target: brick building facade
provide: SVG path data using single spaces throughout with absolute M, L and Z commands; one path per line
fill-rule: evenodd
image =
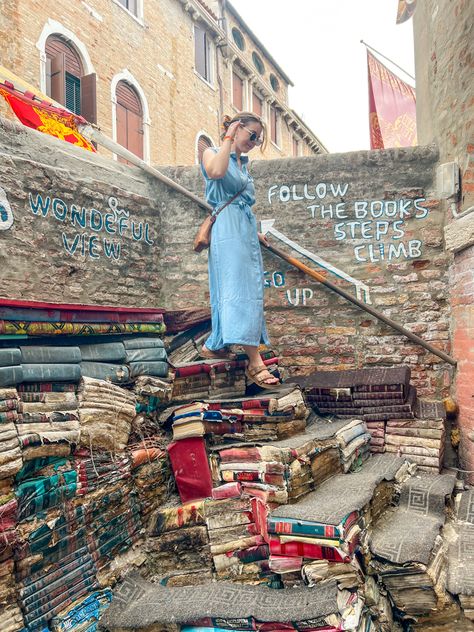
M 474 484 L 474 106 L 474 86 L 473 82 L 474 60 L 474 4 L 468 0 L 428 0 L 418 4 L 414 20 L 416 72 L 417 80 L 417 115 L 418 139 L 420 143 L 437 143 L 441 163 L 451 166 L 452 172 L 459 174 L 459 184 L 453 188 L 453 195 L 445 195 L 445 248 L 452 256 L 450 271 L 450 294 L 452 351 L 458 362 L 454 392 L 459 406 L 460 447 L 459 451 L 461 467 L 466 470 L 467 478 Z
M 268 125 L 270 140 L 264 153 L 255 157 L 265 159 L 310 155 L 327 152 L 323 144 L 288 105 L 288 91 L 291 81 L 230 4 L 220 0 L 78 0 L 5 0 L 2 4 L 2 64 L 36 88 L 99 125 L 103 132 L 152 164 L 183 165 L 197 163 L 199 150 L 210 144 L 218 144 L 222 116 L 242 109 L 260 112 Z M 6 105 L 1 103 L 0 114 L 7 114 Z

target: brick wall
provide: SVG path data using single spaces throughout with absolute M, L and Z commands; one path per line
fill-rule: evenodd
M 439 147 L 442 161 L 456 160 L 463 165 L 467 145 L 472 142 L 474 126 L 474 96 L 472 84 L 472 76 L 474 65 L 474 52 L 472 44 L 474 37 L 474 4 L 469 0 L 426 0 L 418 3 L 414 18 L 415 61 L 417 85 L 417 117 L 418 139 L 421 144 L 436 141 Z
M 474 470 L 474 246 L 470 246 L 457 256 L 451 270 L 452 317 L 454 326 L 453 337 L 453 353 L 458 359 L 456 383 L 456 396 L 460 411 L 461 442 L 460 447 L 460 457 L 463 469 Z M 469 478 L 474 482 L 474 476 Z
M 459 406 L 459 427 L 461 432 L 460 455 L 463 469 L 474 470 L 474 361 L 472 353 L 474 341 L 474 213 L 469 211 L 474 203 L 474 92 L 472 79 L 474 68 L 474 4 L 468 0 L 428 0 L 418 3 L 414 21 L 414 26 L 417 90 L 417 117 L 419 142 L 427 143 L 435 141 L 439 148 L 441 163 L 456 161 L 459 167 L 461 179 L 461 189 L 459 198 L 453 206 L 445 202 L 446 216 L 446 248 L 454 254 L 453 265 L 450 271 L 452 316 L 453 354 L 458 359 L 458 363 L 454 393 Z M 466 477 L 474 484 L 474 473 Z M 454 217 L 453 208 L 455 213 L 464 215 L 459 218 Z
M 194 70 L 194 23 L 190 13 L 185 11 L 180 0 L 146 0 L 144 4 L 144 19 L 142 23 L 112 0 L 70 0 L 3 0 L 0 18 L 2 29 L 2 64 L 35 87 L 40 87 L 40 51 L 37 45 L 44 27 L 51 20 L 58 22 L 83 44 L 97 75 L 97 87 L 98 123 L 106 135 L 112 137 L 112 103 L 111 84 L 114 76 L 125 70 L 131 74 L 141 87 L 148 103 L 150 122 L 149 128 L 151 164 L 195 164 L 195 143 L 197 134 L 202 131 L 218 143 L 220 127 L 219 114 L 221 106 L 217 78 L 209 85 Z M 231 64 L 219 54 L 219 71 L 222 79 L 224 112 L 231 112 Z M 285 141 L 280 152 L 270 144 L 265 154 L 266 158 L 292 155 L 292 146 L 287 128 L 284 124 Z M 0 115 L 11 117 L 8 106 L 0 99 Z M 109 155 L 107 151 L 99 148 L 100 154 Z
M 353 279 L 348 281 L 303 258 L 335 283 L 355 295 L 357 283 L 365 284 L 373 306 L 445 352 L 450 352 L 448 289 L 447 269 L 450 258 L 443 250 L 443 209 L 434 192 L 434 174 L 437 162 L 436 148 L 419 148 L 356 153 L 254 163 L 252 168 L 257 190 L 257 215 L 259 219 L 275 219 L 274 228 Z M 413 380 L 423 395 L 448 394 L 453 371 L 445 363 L 303 275 L 267 252 L 264 257 L 266 275 L 266 301 L 271 339 L 283 356 L 282 364 L 292 373 L 306 373 L 318 369 L 336 369 L 370 366 L 407 364 L 412 368 Z M 164 249 L 181 270 L 163 270 L 169 292 L 165 300 L 173 306 L 206 301 L 204 256 L 189 255 L 188 229 L 182 225 L 178 230 L 172 217 L 163 217 L 163 230 L 171 237 Z M 170 170 L 171 175 L 190 189 L 202 191 L 199 173 L 191 170 Z M 298 258 L 299 254 L 272 237 L 273 242 Z M 201 216 L 191 216 L 196 227 Z

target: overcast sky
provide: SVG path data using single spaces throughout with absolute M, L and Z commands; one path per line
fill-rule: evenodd
M 294 83 L 296 87 L 290 88 L 290 104 L 331 152 L 369 149 L 367 67 L 365 47 L 360 43 L 361 38 L 414 76 L 413 31 L 412 19 L 396 26 L 398 0 L 290 0 L 230 0 L 247 24 Z M 392 66 L 402 79 L 414 85 L 413 81 Z M 389 63 L 382 59 L 383 63 L 390 67 Z

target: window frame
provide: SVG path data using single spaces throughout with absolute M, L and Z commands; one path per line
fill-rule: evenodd
M 269 111 L 269 119 L 270 137 L 270 141 L 277 149 L 281 150 L 281 135 L 282 137 L 281 128 L 281 116 L 277 109 L 274 105 L 270 104 Z M 273 138 L 273 125 L 272 116 L 274 112 L 275 118 L 275 138 Z
M 274 73 L 271 73 L 269 79 L 272 90 L 276 93 L 280 92 L 280 83 L 278 79 Z
M 251 105 L 249 109 L 253 112 L 257 114 L 264 120 L 266 119 L 265 106 L 265 98 L 253 85 L 252 90 L 251 100 L 252 99 Z M 260 101 L 261 103 L 261 113 L 255 112 L 254 107 L 254 97 Z
M 144 0 L 136 0 L 137 8 L 137 12 L 136 14 L 129 10 L 123 3 L 122 5 L 122 0 L 111 0 L 123 10 L 136 21 L 144 27 Z
M 207 30 L 194 22 L 193 26 L 194 46 L 194 71 L 196 75 L 210 87 L 214 89 L 214 70 L 215 66 L 214 57 L 214 43 Z M 199 30 L 203 33 L 204 39 L 204 50 L 206 71 L 207 77 L 202 75 L 200 71 L 198 70 L 196 61 L 198 56 L 196 54 L 197 50 L 196 43 L 197 45 L 196 31 Z
M 301 156 L 301 145 L 302 139 L 294 134 L 293 133 L 292 137 L 293 157 L 297 157 Z M 295 150 L 296 148 L 296 152 L 295 154 Z
M 199 165 L 200 164 L 199 159 L 199 139 L 202 137 L 206 138 L 211 144 L 210 146 L 212 147 L 216 147 L 216 145 L 210 134 L 206 131 L 204 130 L 200 130 L 197 134 L 195 140 L 195 164 Z
M 42 31 L 36 44 L 36 48 L 40 51 L 40 90 L 46 94 L 47 90 L 47 66 L 46 43 L 49 36 L 62 36 L 68 43 L 73 45 L 81 60 L 84 74 L 87 75 L 93 74 L 96 72 L 86 46 L 83 43 L 73 32 L 56 20 L 49 18 L 44 25 Z
M 61 32 L 49 33 L 44 41 L 45 93 L 56 102 L 67 108 L 72 112 L 85 118 L 91 123 L 97 123 L 96 73 L 85 74 L 85 67 L 84 58 L 71 38 L 66 38 Z
M 235 26 L 231 29 L 232 38 L 235 44 L 242 52 L 245 51 L 246 47 L 245 39 L 241 31 Z M 240 37 L 241 41 L 242 46 L 241 47 L 237 41 Z M 239 34 L 236 38 L 235 33 Z
M 112 124 L 112 139 L 117 143 L 117 101 L 116 90 L 120 81 L 124 81 L 130 85 L 135 91 L 139 97 L 141 104 L 143 115 L 143 159 L 146 164 L 151 164 L 150 134 L 151 122 L 148 100 L 144 91 L 140 84 L 132 74 L 126 68 L 112 77 L 110 89 Z M 118 156 L 114 153 L 112 159 L 117 160 Z
M 231 101 L 232 103 L 232 107 L 237 111 L 245 111 L 246 107 L 246 80 L 244 76 L 238 71 L 234 64 L 231 71 L 231 84 L 232 92 L 231 90 L 232 97 Z M 242 83 L 242 102 L 241 107 L 236 104 L 234 100 L 234 76 L 238 77 Z
M 260 55 L 255 51 L 253 51 L 252 54 L 252 60 L 253 64 L 257 71 L 259 75 L 263 76 L 264 75 L 266 71 L 264 63 Z

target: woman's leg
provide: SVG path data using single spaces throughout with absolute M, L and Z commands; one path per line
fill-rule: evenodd
M 260 356 L 257 346 L 242 345 L 249 359 L 248 369 L 252 371 L 258 368 L 266 368 Z M 264 381 L 267 384 L 279 384 L 279 379 L 274 376 L 266 369 L 266 373 L 259 374 L 259 379 Z

